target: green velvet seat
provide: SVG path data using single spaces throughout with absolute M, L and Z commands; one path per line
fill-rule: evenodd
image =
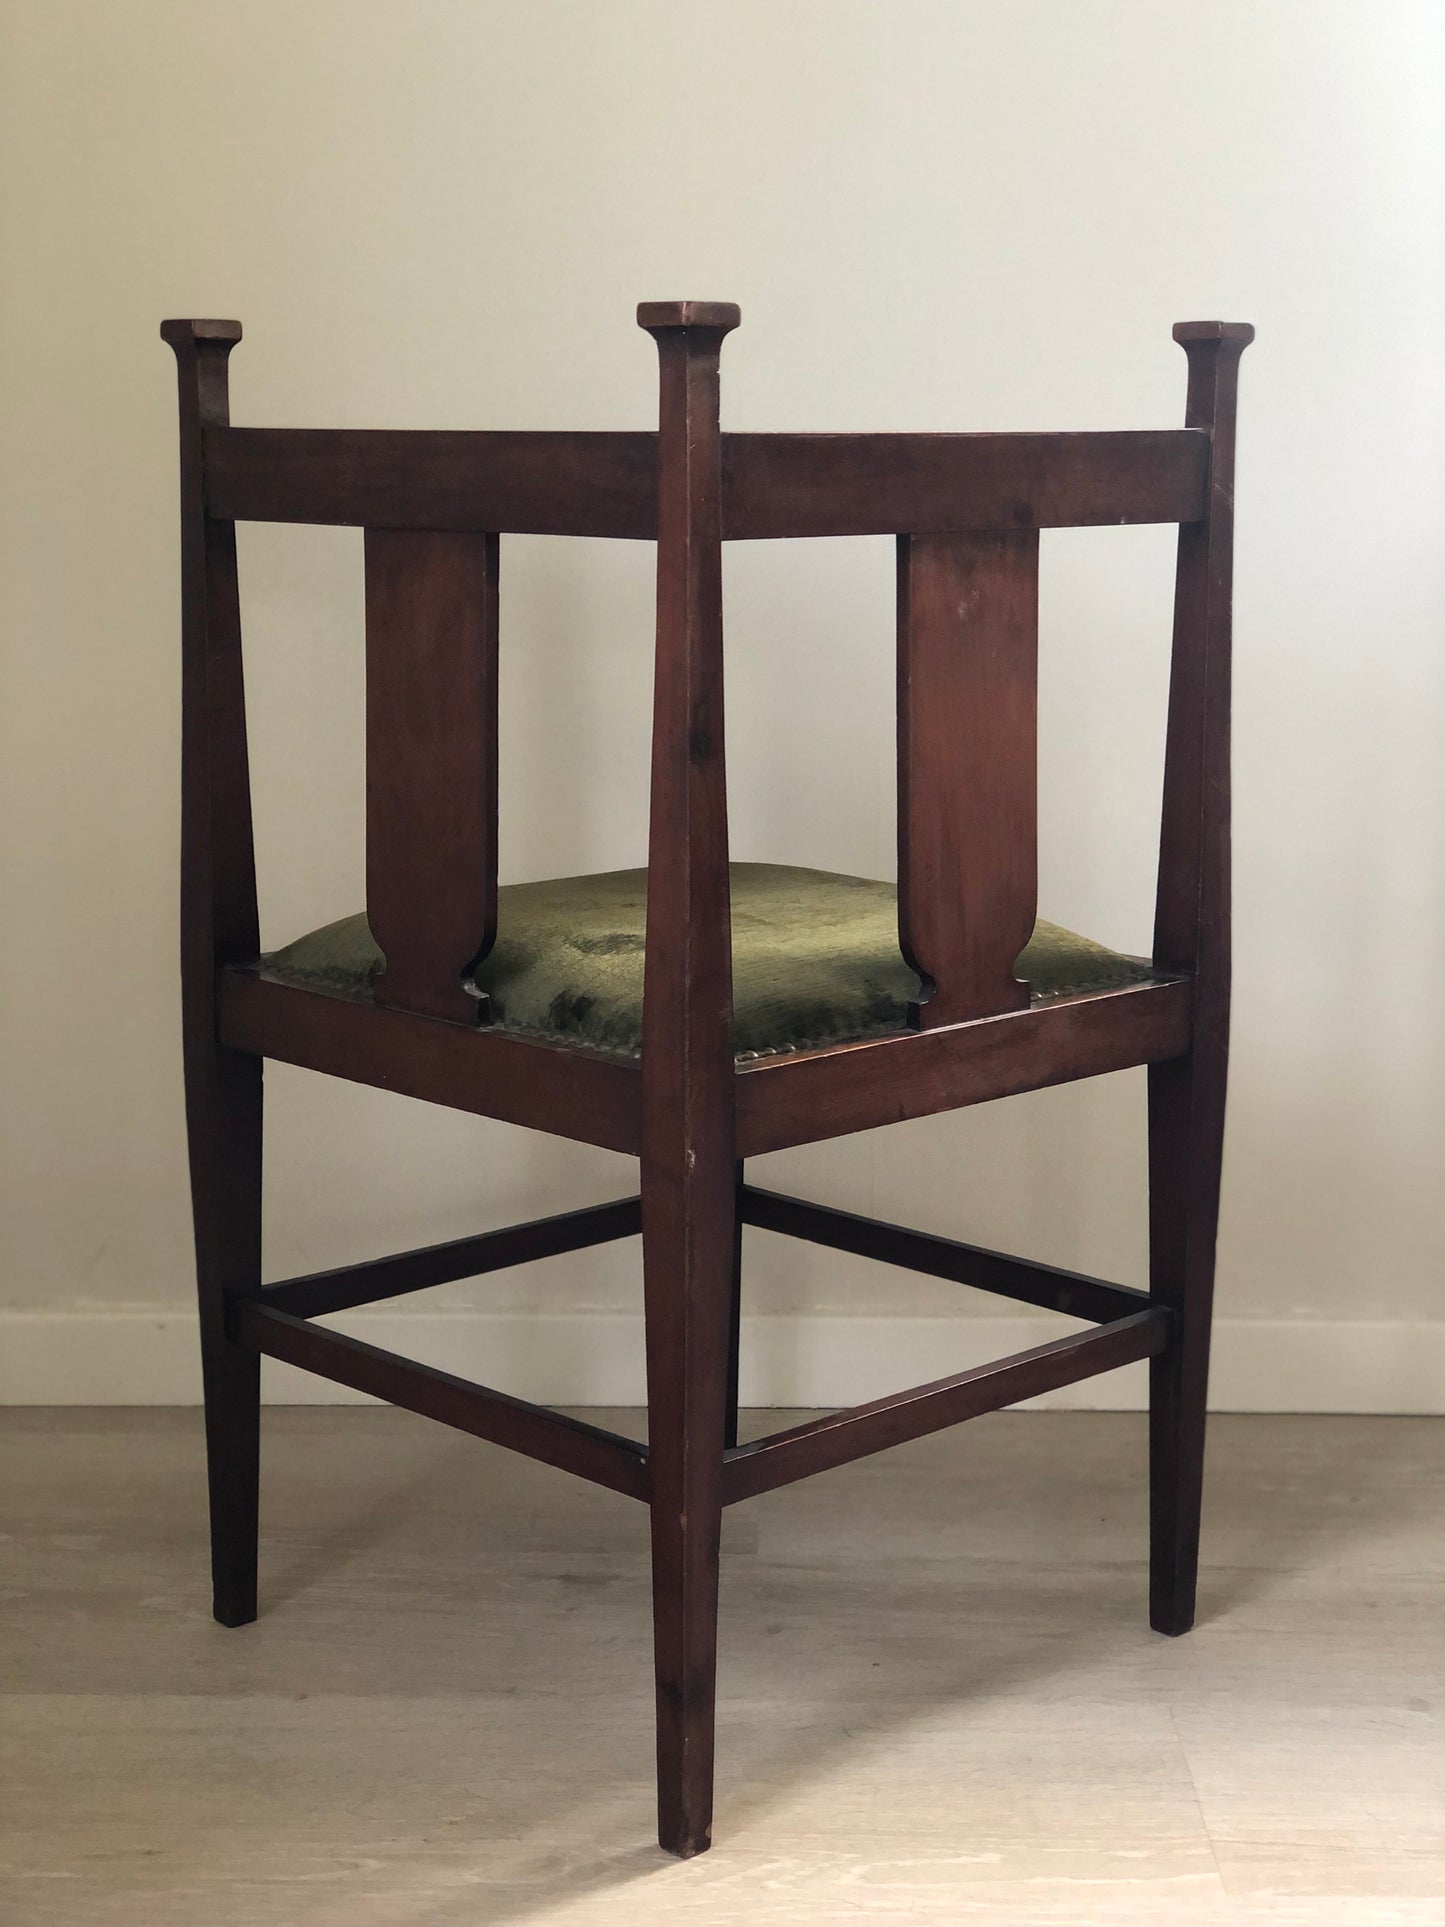
M 739 862 L 731 866 L 735 1049 L 740 1054 L 770 1053 L 850 1040 L 903 1027 L 918 981 L 899 955 L 895 888 L 885 882 L 788 866 Z M 505 886 L 499 892 L 498 941 L 477 976 L 500 1024 L 611 1052 L 636 1053 L 641 1041 L 646 871 L 634 870 Z M 1042 920 L 1017 965 L 1037 999 L 1147 980 L 1150 967 Z M 316 930 L 264 959 L 267 969 L 296 983 L 347 995 L 366 996 L 382 960 L 362 914 Z

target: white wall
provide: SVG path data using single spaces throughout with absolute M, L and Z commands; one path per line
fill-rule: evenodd
M 232 360 L 234 418 L 277 425 L 650 426 L 655 352 L 631 319 L 637 299 L 686 295 L 740 301 L 745 323 L 724 349 L 724 421 L 734 428 L 1095 428 L 1178 423 L 1185 369 L 1170 323 L 1217 315 L 1258 325 L 1243 367 L 1237 589 L 1237 1031 L 1220 1267 L 1220 1403 L 1445 1407 L 1445 1014 L 1438 983 L 1445 946 L 1445 416 L 1441 378 L 1445 292 L 1445 13 L 1433 0 L 977 3 L 973 0 L 619 0 L 615 3 L 9 0 L 0 29 L 0 404 L 3 408 L 3 1127 L 0 1284 L 13 1397 L 183 1396 L 193 1383 L 175 952 L 178 664 L 173 365 L 155 330 L 162 315 L 239 315 L 248 333 Z M 727 557 L 734 853 L 888 874 L 892 861 L 890 545 L 740 546 Z M 1050 534 L 1044 542 L 1043 908 L 1122 947 L 1148 947 L 1173 549 L 1167 530 Z M 516 878 L 642 859 L 652 556 L 641 547 L 512 540 L 504 550 L 503 874 Z M 1141 1077 L 1130 1075 L 761 1161 L 768 1182 L 1135 1281 L 1143 1268 Z M 270 1073 L 270 1276 L 445 1236 L 629 1188 L 626 1161 L 277 1068 Z M 242 554 L 265 936 L 274 942 L 361 904 L 361 540 L 354 532 L 247 529 Z M 838 1398 L 1014 1335 L 1014 1319 L 966 1328 L 964 1294 L 756 1235 L 749 1274 L 755 1396 Z M 636 1251 L 624 1246 L 437 1295 L 494 1314 L 387 1329 L 549 1396 L 635 1392 Z

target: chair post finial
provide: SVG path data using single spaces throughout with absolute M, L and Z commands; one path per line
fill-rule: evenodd
M 636 312 L 639 327 L 655 335 L 677 330 L 686 330 L 714 334 L 719 338 L 740 325 L 741 313 L 737 304 L 721 302 L 684 301 L 661 301 L 640 303 Z
M 1186 411 L 1186 427 L 1214 430 L 1224 425 L 1224 417 L 1232 422 L 1235 399 L 1235 383 L 1239 359 L 1256 334 L 1252 324 L 1215 321 L 1197 321 L 1174 324 L 1171 337 L 1184 348 L 1189 365 L 1189 384 Z
M 183 428 L 190 403 L 194 405 L 197 426 L 223 426 L 229 422 L 228 365 L 229 352 L 242 339 L 242 325 L 236 320 L 198 319 L 165 319 L 160 325 L 160 336 L 175 351 L 181 383 Z

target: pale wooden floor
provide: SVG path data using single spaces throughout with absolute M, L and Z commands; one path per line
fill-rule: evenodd
M 1142 1423 L 1128 1416 L 1002 1414 L 738 1507 L 725 1525 L 717 1846 L 693 1863 L 670 1862 L 653 1847 L 646 1516 L 635 1504 L 391 1410 L 289 1410 L 267 1414 L 261 1622 L 227 1633 L 207 1617 L 200 1427 L 195 1413 L 10 1413 L 5 1423 L 4 1711 L 0 1798 L 0 1917 L 12 1927 L 495 1927 L 508 1923 L 881 1923 L 1216 1927 L 1445 1923 L 1445 1423 L 1407 1420 L 1226 1418 L 1214 1422 L 1202 1625 L 1177 1643 L 1150 1634 L 1144 1617 Z

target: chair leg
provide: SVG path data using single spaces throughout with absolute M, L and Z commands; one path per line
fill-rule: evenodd
M 224 1340 L 203 1357 L 211 1545 L 213 1615 L 220 1624 L 236 1628 L 257 1618 L 260 1358 L 257 1353 L 245 1353 Z
M 260 1355 L 234 1345 L 227 1329 L 226 1302 L 236 1291 L 260 1284 L 262 1061 L 227 1052 L 196 1068 L 188 1083 L 188 1113 L 205 1407 L 214 1617 L 224 1626 L 240 1626 L 255 1619 L 257 1611 Z
M 744 1165 L 740 1159 L 735 1168 L 735 1215 L 731 1289 L 726 1402 L 724 1436 L 725 1450 L 738 1445 L 742 1247 L 743 1227 L 741 1209 L 741 1192 L 744 1181 Z
M 1169 1348 L 1151 1360 L 1150 1397 L 1151 1563 L 1150 1620 L 1154 1630 L 1173 1636 L 1189 1631 L 1195 1619 L 1215 1252 L 1224 1116 L 1224 1072 L 1222 1054 L 1217 1064 L 1200 1055 L 1151 1067 L 1149 1074 L 1149 1122 L 1151 1293 L 1174 1312 Z
M 685 1858 L 707 1849 L 711 1831 L 722 1451 L 728 1390 L 728 1340 L 736 1232 L 736 1193 L 731 1161 L 707 1184 L 694 1172 L 686 1183 L 666 1172 L 642 1177 L 643 1248 L 646 1303 L 658 1789 L 658 1837 L 663 1849 Z

